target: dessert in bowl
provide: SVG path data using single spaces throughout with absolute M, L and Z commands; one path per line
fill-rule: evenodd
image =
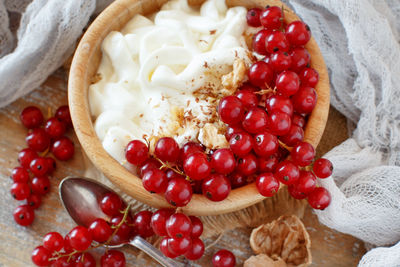
M 164 136 L 173 137 L 181 146 L 189 141 L 198 142 L 205 146 L 208 152 L 224 147 L 230 147 L 224 133 L 226 126 L 219 118 L 216 107 L 222 98 L 234 94 L 246 82 L 248 69 L 257 57 L 251 50 L 251 36 L 261 30 L 248 26 L 246 20 L 247 8 L 262 7 L 268 4 L 282 6 L 279 1 L 226 1 L 209 0 L 205 1 L 146 1 L 120 0 L 109 6 L 92 24 L 81 40 L 72 63 L 69 84 L 69 97 L 72 119 L 79 139 L 85 151 L 94 164 L 117 186 L 134 198 L 155 207 L 171 206 L 161 194 L 152 194 L 144 189 L 142 182 L 135 174 L 137 170 L 125 160 L 125 148 L 129 141 L 138 139 L 148 141 L 152 150 L 157 139 Z M 311 66 L 319 72 L 319 81 L 315 88 L 319 98 L 307 121 L 304 132 L 304 140 L 316 147 L 323 133 L 329 108 L 329 83 L 325 64 L 315 40 L 311 38 L 305 46 L 311 55 Z M 199 194 L 194 194 L 190 202 L 181 209 L 189 214 L 206 215 L 220 214 L 245 208 L 264 199 L 253 183 L 232 190 L 227 198 L 219 202 L 214 202 Z M 285 6 L 284 20 L 287 24 L 299 18 Z

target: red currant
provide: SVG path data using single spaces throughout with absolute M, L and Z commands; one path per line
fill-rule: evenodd
M 109 223 L 104 220 L 105 219 L 98 218 L 91 223 L 88 229 L 88 230 L 92 236 L 93 240 L 97 242 L 102 243 L 106 242 L 111 236 L 113 232 L 113 230 L 109 224 Z
M 101 264 L 101 267 L 125 267 L 126 265 L 126 260 L 124 255 L 123 252 L 121 252 L 117 250 L 108 250 L 102 255 L 100 260 Z
M 302 128 L 305 126 L 305 118 L 302 116 L 296 113 L 294 113 L 292 119 L 292 124 L 296 125 Z
M 151 220 L 153 213 L 145 210 L 146 211 L 141 211 L 136 214 L 133 218 L 133 223 L 136 230 L 139 235 L 144 238 L 150 237 L 154 235 L 154 232 L 151 226 Z
M 180 153 L 180 161 L 182 162 L 191 154 L 197 152 L 204 152 L 204 148 L 201 144 L 194 142 L 188 142 L 182 146 Z
M 276 86 L 279 93 L 287 97 L 289 97 L 295 94 L 299 89 L 300 84 L 300 80 L 298 76 L 295 72 L 291 71 L 284 71 L 278 75 L 276 81 Z
M 58 251 L 60 251 L 64 246 L 64 239 L 62 235 L 57 232 L 50 232 L 46 234 L 43 239 L 43 246 L 51 252 Z
M 34 220 L 34 210 L 28 205 L 19 205 L 14 211 L 13 216 L 16 223 L 22 226 L 27 226 L 32 224 Z
M 42 246 L 37 246 L 33 251 L 31 257 L 33 263 L 38 266 L 48 266 L 50 262 L 49 260 L 51 257 L 51 252 L 44 247 Z
M 231 184 L 231 188 L 234 189 L 240 187 L 241 187 L 247 184 L 247 176 L 244 175 L 238 172 L 234 172 L 234 173 L 229 175 L 229 179 Z
M 211 165 L 214 170 L 218 173 L 223 174 L 228 174 L 232 172 L 236 167 L 236 161 L 233 153 L 230 149 L 224 148 L 220 148 L 222 149 L 217 149 L 213 154 L 211 160 Z
M 63 122 L 69 127 L 72 126 L 72 122 L 70 114 L 69 108 L 66 104 L 65 106 L 61 106 L 57 109 L 55 113 L 55 117 L 62 121 Z
M 252 47 L 255 52 L 261 55 L 267 55 L 268 53 L 266 50 L 266 42 L 265 44 L 266 39 L 271 33 L 271 31 L 270 30 L 262 29 L 253 36 Z
M 298 91 L 293 97 L 292 99 L 294 108 L 296 112 L 303 113 L 307 113 L 305 114 L 311 113 L 315 106 L 317 101 L 317 94 L 316 92 L 313 88 L 305 86 L 307 87 L 301 87 Z
M 73 267 L 96 267 L 96 262 L 94 258 L 91 253 L 87 252 L 85 252 L 78 256 L 75 262 L 75 266 Z
M 307 197 L 308 196 L 304 193 L 299 191 L 296 184 L 292 184 L 294 185 L 289 185 L 288 187 L 288 191 L 291 196 L 296 199 L 303 199 Z
M 31 182 L 31 188 L 33 192 L 40 195 L 44 195 L 49 192 L 50 188 L 50 182 L 48 177 L 46 176 L 43 176 L 39 177 L 34 177 Z
M 28 182 L 30 177 L 28 172 L 25 168 L 21 167 L 17 167 L 12 170 L 11 177 L 12 178 L 14 183 L 20 182 L 25 183 L 27 183 Z
M 42 124 L 43 120 L 43 115 L 39 108 L 38 108 L 34 106 L 31 106 L 24 108 L 20 115 L 20 118 L 22 123 L 26 128 L 31 129 L 39 127 Z
M 237 133 L 229 140 L 230 146 L 231 149 L 234 154 L 238 156 L 243 156 L 249 153 L 253 148 L 253 139 L 249 134 L 245 133 Z
M 73 257 L 78 255 L 79 254 L 74 254 L 71 258 L 70 260 L 69 257 L 66 256 L 60 257 L 58 259 L 51 262 L 52 264 L 49 266 L 54 267 L 76 267 L 76 265 L 74 261 Z
M 167 188 L 164 194 L 166 200 L 172 205 L 178 207 L 186 206 L 190 201 L 192 197 L 193 193 L 192 188 L 190 184 L 186 179 L 178 178 L 172 178 L 168 183 L 168 184 Z
M 315 209 L 318 209 L 323 210 L 327 207 L 328 207 L 331 201 L 331 195 L 329 192 L 329 191 L 322 187 L 318 187 L 308 195 L 308 201 L 311 207 Z
M 26 199 L 27 201 L 27 205 L 28 205 L 33 209 L 37 209 L 41 204 L 41 198 L 39 194 L 32 194 Z
M 194 238 L 199 238 L 203 232 L 203 224 L 201 220 L 197 217 L 193 216 L 189 216 L 190 220 L 191 220 L 192 226 L 191 237 Z
M 188 260 L 192 260 L 192 261 L 200 259 L 203 256 L 205 248 L 204 243 L 198 238 L 193 238 L 192 241 L 192 245 L 189 249 L 184 255 Z
M 226 176 L 225 176 L 221 174 L 212 174 L 211 176 L 203 180 L 202 189 L 203 195 L 204 195 L 209 199 L 213 201 L 221 201 L 225 199 L 229 194 L 231 190 L 231 186 L 229 181 Z
M 291 65 L 291 59 L 290 55 L 286 52 L 278 51 L 278 52 L 271 54 L 270 59 L 271 64 L 275 71 L 278 73 L 289 69 Z
M 266 113 L 263 109 L 256 107 L 254 107 L 249 110 L 245 116 L 245 117 L 242 123 L 243 128 L 248 132 L 253 134 L 262 132 L 266 129 L 267 123 L 268 118 Z
M 166 229 L 169 237 L 173 238 L 177 238 L 190 237 L 192 229 L 192 224 L 190 218 L 185 215 L 186 214 L 180 213 L 175 213 L 170 216 L 166 222 Z
M 149 157 L 149 153 L 148 148 L 146 144 L 139 140 L 134 140 L 130 142 L 129 142 L 125 150 L 125 156 L 128 162 L 134 165 L 139 166 L 143 164 Z
M 84 251 L 84 250 L 88 249 L 92 242 L 92 237 L 88 229 L 82 226 L 77 226 L 71 230 L 68 234 L 69 238 L 69 243 L 73 249 L 80 251 Z
M 253 148 L 255 153 L 259 156 L 262 157 L 266 157 L 271 155 L 277 152 L 279 145 L 277 137 L 267 132 L 263 132 L 265 133 L 257 134 L 254 138 L 254 144 Z
M 328 159 L 322 158 L 320 158 L 314 162 L 313 170 L 316 176 L 323 179 L 324 178 L 326 178 L 332 175 L 333 167 L 332 163 Z
M 167 236 L 168 234 L 166 228 L 166 222 L 173 213 L 174 215 L 174 211 L 173 209 L 169 209 L 163 208 L 164 209 L 160 209 L 154 213 L 153 214 L 151 220 L 151 226 L 155 234 L 159 235 L 160 236 Z
M 259 100 L 256 94 L 252 90 L 248 89 L 242 89 L 236 93 L 236 95 L 240 100 L 246 109 L 249 109 L 258 105 Z
M 251 66 L 248 72 L 249 80 L 252 85 L 263 88 L 270 86 L 273 79 L 274 75 L 273 71 L 267 63 L 263 61 L 258 61 Z
M 200 152 L 196 152 L 188 156 L 185 160 L 183 166 L 185 173 L 193 180 L 201 180 L 209 176 L 211 172 L 211 165 L 207 158 L 205 154 Z
M 233 253 L 227 250 L 223 249 L 221 249 L 213 255 L 212 260 L 213 267 L 233 267 L 236 265 L 236 261 L 235 257 Z
M 292 103 L 290 99 L 281 95 L 273 95 L 269 97 L 268 97 L 265 103 L 267 104 L 265 106 L 268 113 L 277 112 L 282 112 L 287 114 L 292 117 L 293 111 L 293 107 Z
M 292 22 L 286 26 L 286 36 L 291 45 L 296 46 L 302 46 L 304 45 L 310 40 L 311 36 L 310 28 L 304 22 L 300 21 L 295 21 L 293 22 Z
M 284 33 L 279 31 L 273 31 L 266 39 L 266 51 L 271 54 L 279 51 L 283 52 L 287 52 L 289 49 L 289 44 Z
M 179 157 L 180 151 L 179 145 L 177 143 L 173 138 L 169 137 L 162 137 L 156 143 L 154 152 L 157 157 L 162 161 L 175 162 L 177 161 Z
M 242 133 L 246 132 L 240 127 L 242 126 L 229 126 L 226 131 L 225 134 L 226 139 L 229 140 L 236 134 L 238 133 Z
M 286 160 L 278 164 L 274 173 L 275 177 L 282 183 L 288 185 L 294 184 L 298 181 L 300 174 L 299 168 L 294 164 L 290 161 Z
M 292 70 L 296 72 L 300 72 L 303 68 L 307 67 L 310 63 L 311 56 L 310 55 L 308 51 L 304 48 L 300 47 L 295 47 L 290 53 L 292 63 L 291 68 Z
M 248 26 L 257 27 L 261 26 L 260 17 L 261 11 L 262 13 L 261 9 L 257 8 L 253 8 L 249 10 L 248 11 L 246 17 Z
M 283 13 L 281 8 L 277 6 L 270 6 L 272 7 L 268 7 L 261 13 L 260 17 L 260 21 L 261 23 L 266 29 L 275 30 L 280 28 L 282 24 L 283 20 Z
M 131 237 L 135 234 L 135 230 L 133 226 L 132 226 L 134 221 L 130 215 L 127 215 L 125 222 L 121 225 L 112 239 L 112 243 L 116 244 L 120 244 L 129 241 Z M 111 218 L 110 222 L 111 226 L 116 227 L 120 224 L 123 219 L 124 215 L 122 213 Z
M 168 241 L 168 248 L 173 254 L 182 255 L 186 253 L 191 248 L 192 244 L 192 239 L 189 237 L 185 236 L 181 238 L 169 238 Z
M 238 172 L 244 175 L 249 176 L 257 172 L 257 167 L 258 169 L 257 163 L 257 159 L 253 153 L 250 153 L 238 159 L 238 164 L 236 170 Z
M 256 186 L 258 190 L 261 195 L 267 197 L 271 197 L 276 194 L 279 189 L 280 185 L 279 181 L 276 179 L 272 173 L 263 173 L 256 177 Z
M 11 193 L 14 199 L 19 200 L 23 200 L 27 199 L 30 195 L 31 194 L 31 190 L 28 184 L 27 183 L 17 182 L 18 183 L 13 183 L 11 189 Z
M 34 129 L 27 135 L 26 140 L 28 147 L 36 151 L 41 152 L 45 151 L 49 146 L 50 144 L 50 139 L 44 129 L 40 128 L 35 128 L 37 129 Z
M 317 184 L 315 175 L 312 172 L 308 171 L 300 171 L 300 176 L 298 181 L 296 185 L 297 190 L 307 195 L 312 192 L 315 188 Z
M 18 153 L 18 160 L 22 167 L 26 169 L 28 169 L 30 168 L 30 164 L 32 160 L 38 157 L 38 155 L 33 149 L 29 148 L 25 148 Z
M 293 161 L 296 165 L 304 167 L 310 165 L 314 159 L 315 155 L 315 151 L 314 147 L 310 144 L 306 142 L 300 142 L 294 146 L 291 152 L 291 156 Z
M 304 137 L 304 132 L 302 128 L 292 122 L 292 124 L 289 132 L 285 135 L 280 137 L 280 140 L 284 143 L 289 146 L 293 146 L 302 141 Z
M 44 159 L 46 160 L 47 164 L 47 174 L 49 174 L 53 173 L 56 168 L 56 161 L 51 157 L 45 157 Z
M 62 136 L 66 132 L 66 128 L 65 124 L 58 119 L 54 117 L 52 117 L 46 121 L 44 128 L 49 137 L 54 138 L 58 138 Z
M 261 157 L 256 160 L 258 160 L 257 164 L 258 168 L 258 171 L 261 173 L 270 172 L 274 172 L 275 169 L 279 162 L 277 157 L 273 155 L 266 158 L 263 158 Z
M 167 237 L 164 237 L 161 241 L 159 247 L 160 251 L 167 257 L 171 258 L 175 258 L 179 256 L 179 255 L 174 253 L 169 250 L 168 245 L 168 240 L 171 238 Z
M 71 246 L 70 243 L 70 239 L 68 233 L 64 238 L 64 251 L 67 253 L 69 253 L 73 251 L 74 250 Z
M 154 169 L 144 173 L 142 180 L 143 187 L 148 191 L 152 193 L 164 193 L 166 189 L 168 184 L 168 180 L 166 175 L 164 171 L 158 169 Z
M 314 88 L 317 84 L 319 80 L 319 75 L 317 71 L 315 69 L 305 67 L 307 68 L 302 69 L 299 74 L 299 77 L 301 81 L 302 86 L 308 86 Z
M 106 215 L 110 216 L 119 215 L 121 210 L 122 210 L 124 205 L 120 197 L 116 194 L 112 192 L 108 193 L 106 193 L 101 199 L 99 204 L 101 209 Z
M 48 161 L 46 158 L 40 157 L 38 157 L 31 161 L 30 165 L 30 169 L 33 174 L 37 176 L 42 176 L 48 173 L 49 166 L 48 165 Z
M 65 136 L 60 138 L 54 142 L 51 148 L 51 151 L 53 154 L 57 159 L 62 161 L 66 161 L 72 158 L 74 154 L 74 145 L 72 141 L 67 137 L 66 138 Z
M 221 120 L 225 123 L 232 125 L 238 124 L 243 119 L 244 115 L 244 106 L 238 97 L 234 96 L 226 96 L 220 100 L 218 107 L 218 112 Z
M 153 158 L 151 158 L 147 160 L 142 164 L 144 165 L 141 165 L 139 173 L 140 177 L 143 177 L 144 173 L 151 170 L 155 169 L 159 169 L 160 165 L 161 166 L 160 162 Z
M 269 130 L 272 134 L 280 136 L 288 134 L 290 130 L 291 126 L 291 118 L 287 113 L 279 112 L 271 112 L 269 118 L 269 123 L 268 121 Z

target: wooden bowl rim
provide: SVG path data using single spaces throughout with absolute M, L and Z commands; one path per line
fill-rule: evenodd
M 156 208 L 171 207 L 162 196 L 147 192 L 143 187 L 140 179 L 130 172 L 106 152 L 95 132 L 90 114 L 88 99 L 88 82 L 93 77 L 88 77 L 87 68 L 105 36 L 109 33 L 115 20 L 119 20 L 121 15 L 133 17 L 136 13 L 132 9 L 138 5 L 143 5 L 141 1 L 135 0 L 120 0 L 114 2 L 100 14 L 90 26 L 82 38 L 76 50 L 71 66 L 68 85 L 68 94 L 70 111 L 75 130 L 83 149 L 91 161 L 111 182 L 133 198 Z M 312 60 L 311 64 L 319 73 L 320 79 L 315 89 L 318 95 L 317 105 L 309 117 L 305 132 L 305 140 L 311 143 L 315 148 L 318 144 L 324 131 L 329 111 L 329 79 L 325 63 L 316 41 L 312 37 L 306 46 L 310 53 Z M 201 195 L 194 194 L 190 203 L 181 209 L 184 213 L 196 215 L 216 215 L 231 212 L 245 208 L 266 199 L 258 193 L 254 182 L 245 186 L 232 190 L 228 198 L 220 202 L 213 202 Z M 273 0 L 247 2 L 243 0 L 248 6 L 264 6 L 269 3 L 285 7 L 285 21 L 290 22 L 299 18 L 286 6 L 279 1 Z M 232 5 L 237 5 L 241 0 L 226 1 Z M 165 1 L 152 1 L 159 6 Z M 146 7 L 139 7 L 143 11 Z

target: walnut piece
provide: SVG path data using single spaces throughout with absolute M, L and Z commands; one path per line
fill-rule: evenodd
M 222 76 L 221 80 L 224 88 L 222 90 L 224 95 L 232 95 L 243 82 L 246 74 L 246 67 L 245 63 L 243 59 L 235 59 L 232 72 Z
M 312 262 L 310 246 L 311 248 L 311 241 L 308 233 L 303 224 L 297 216 L 292 215 L 290 216 L 282 216 L 268 224 L 264 224 L 253 230 L 250 237 L 250 243 L 251 247 L 256 254 L 264 253 L 265 254 L 273 259 L 281 259 L 286 263 L 288 267 L 302 267 L 309 266 Z
M 243 267 L 287 267 L 287 264 L 281 259 L 279 259 L 275 260 L 271 258 L 264 254 L 260 254 L 256 256 L 252 256 L 245 261 Z
M 213 124 L 209 123 L 206 123 L 203 128 L 200 129 L 198 139 L 202 145 L 203 144 L 206 148 L 210 149 L 214 149 L 223 148 L 229 147 L 229 143 L 227 142 L 226 138 L 223 134 L 219 134 L 218 131 L 217 127 Z

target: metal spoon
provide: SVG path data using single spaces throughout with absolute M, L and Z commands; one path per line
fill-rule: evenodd
M 66 177 L 61 182 L 59 186 L 59 193 L 62 204 L 74 221 L 79 225 L 87 227 L 97 218 L 102 218 L 106 220 L 110 220 L 109 216 L 103 213 L 98 204 L 98 200 L 106 193 L 114 191 L 106 186 L 94 180 L 86 178 L 70 177 Z M 191 265 L 181 263 L 168 258 L 165 256 L 157 249 L 140 236 L 135 236 L 133 239 L 126 243 L 108 245 L 109 248 L 118 248 L 123 246 L 129 244 L 141 250 L 165 267 L 188 267 Z

